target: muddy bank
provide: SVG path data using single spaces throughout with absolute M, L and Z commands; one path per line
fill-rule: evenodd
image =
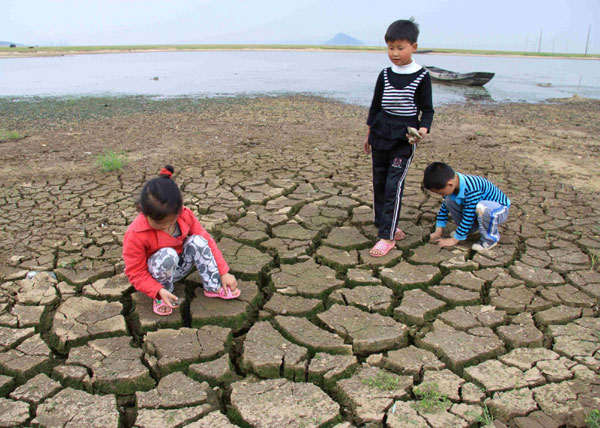
M 600 275 L 600 229 L 597 184 L 599 101 L 577 100 L 545 104 L 463 105 L 438 108 L 432 134 L 420 145 L 406 181 L 400 225 L 407 235 L 386 257 L 372 258 L 368 252 L 378 238 L 372 222 L 370 159 L 360 151 L 365 131 L 366 109 L 309 97 L 198 99 L 126 98 L 101 98 L 0 100 L 1 125 L 27 137 L 0 143 L 0 402 L 6 426 L 24 427 L 59 423 L 93 427 L 307 427 L 405 427 L 408 422 L 423 427 L 479 427 L 494 418 L 496 427 L 521 426 L 585 427 L 585 418 L 600 405 L 598 388 Z M 122 243 L 124 231 L 136 215 L 135 194 L 167 162 L 174 164 L 184 200 L 214 237 L 240 283 L 241 297 L 230 302 L 204 297 L 195 273 L 175 285 L 175 293 L 186 298 L 181 308 L 165 318 L 152 314 L 150 298 L 134 291 L 123 274 Z M 509 221 L 502 228 L 500 245 L 485 254 L 470 250 L 471 240 L 455 248 L 441 250 L 428 242 L 440 200 L 419 190 L 423 168 L 432 160 L 445 160 L 461 171 L 488 176 L 512 198 Z M 95 159 L 107 149 L 124 157 L 126 166 L 114 172 L 103 172 Z
M 122 151 L 128 162 L 127 171 L 155 169 L 167 161 L 177 164 L 187 163 L 190 157 L 202 157 L 199 168 L 211 159 L 225 159 L 232 153 L 254 150 L 268 155 L 269 151 L 282 152 L 293 148 L 330 150 L 352 156 L 360 156 L 360 148 L 365 129 L 366 110 L 360 107 L 304 96 L 286 97 L 204 99 L 182 98 L 156 100 L 148 97 L 100 98 L 36 98 L 24 100 L 0 99 L 0 112 L 3 129 L 19 131 L 26 139 L 0 142 L 0 157 L 4 164 L 0 176 L 5 181 L 24 180 L 44 176 L 100 173 L 94 159 L 105 150 Z M 446 106 L 437 109 L 432 133 L 418 150 L 422 162 L 434 159 L 457 159 L 457 168 L 473 171 L 477 169 L 478 159 L 490 157 L 498 165 L 517 162 L 538 170 L 541 178 L 548 174 L 555 175 L 563 184 L 574 185 L 582 192 L 597 192 L 600 188 L 596 167 L 600 153 L 600 101 L 576 98 L 541 104 L 465 104 Z

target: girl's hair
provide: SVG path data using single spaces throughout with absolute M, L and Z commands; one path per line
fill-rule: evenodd
M 146 216 L 156 221 L 160 221 L 170 215 L 179 213 L 183 205 L 181 193 L 178 186 L 171 178 L 175 168 L 171 165 L 167 165 L 161 169 L 159 177 L 154 178 L 148 181 L 142 188 L 138 205 L 138 209 Z
M 422 186 L 428 190 L 439 190 L 445 188 L 449 180 L 453 179 L 455 177 L 455 173 L 453 169 L 447 164 L 440 162 L 433 162 L 426 167 L 424 174 Z
M 412 17 L 408 20 L 398 20 L 392 23 L 388 28 L 385 35 L 385 39 L 386 43 L 395 41 L 400 40 L 406 40 L 412 44 L 416 43 L 418 39 L 419 33 L 419 29 L 418 25 L 414 21 L 414 17 Z

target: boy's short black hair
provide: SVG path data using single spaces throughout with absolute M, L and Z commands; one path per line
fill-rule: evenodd
M 392 23 L 388 28 L 385 35 L 385 43 L 401 40 L 406 40 L 413 44 L 417 42 L 419 34 L 419 26 L 414 22 L 414 18 L 411 17 L 409 20 L 398 20 Z
M 428 190 L 439 190 L 445 188 L 449 180 L 451 180 L 455 177 L 455 173 L 453 169 L 448 165 L 442 162 L 433 162 L 426 167 L 424 172 L 423 183 L 423 187 Z

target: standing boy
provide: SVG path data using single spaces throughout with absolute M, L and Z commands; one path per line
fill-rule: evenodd
M 495 247 L 499 241 L 498 225 L 504 223 L 507 219 L 511 202 L 505 194 L 487 179 L 479 176 L 462 174 L 454 171 L 449 165 L 441 162 L 434 162 L 427 166 L 424 172 L 423 184 L 424 188 L 434 193 L 444 196 L 444 200 L 437 215 L 436 230 L 430 236 L 430 240 L 442 247 L 452 246 L 465 239 L 468 235 L 479 231 L 480 239 L 478 243 L 473 244 L 472 249 L 477 251 L 488 250 Z M 448 212 L 458 227 L 451 238 L 442 239 L 442 233 L 448 219 Z
M 416 142 L 429 132 L 434 115 L 430 75 L 426 69 L 413 61 L 412 55 L 418 48 L 417 42 L 419 31 L 417 24 L 411 20 L 397 20 L 390 25 L 385 35 L 391 67 L 382 70 L 377 80 L 367 122 L 369 128 L 363 144 L 365 153 L 372 153 L 373 186 L 374 198 L 374 223 L 378 230 L 378 241 L 369 254 L 375 257 L 385 256 L 395 246 L 395 241 L 405 238 L 404 232 L 397 227 L 399 218 L 406 175 L 416 149 Z M 409 137 L 407 127 L 417 128 L 420 138 Z

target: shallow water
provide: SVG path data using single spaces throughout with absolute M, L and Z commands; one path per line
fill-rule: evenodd
M 166 97 L 173 96 L 199 96 L 274 95 L 290 93 L 315 94 L 359 105 L 369 105 L 378 71 L 390 64 L 385 52 L 256 51 L 236 51 L 158 52 L 111 54 L 70 55 L 59 57 L 9 58 L 0 60 L 0 96 L 147 95 Z M 550 98 L 580 96 L 600 99 L 600 61 L 514 57 L 499 57 L 425 54 L 413 56 L 417 62 L 461 72 L 476 71 L 491 71 L 497 74 L 485 87 L 474 88 L 434 84 L 434 101 L 436 105 L 468 101 L 517 101 L 540 102 Z

